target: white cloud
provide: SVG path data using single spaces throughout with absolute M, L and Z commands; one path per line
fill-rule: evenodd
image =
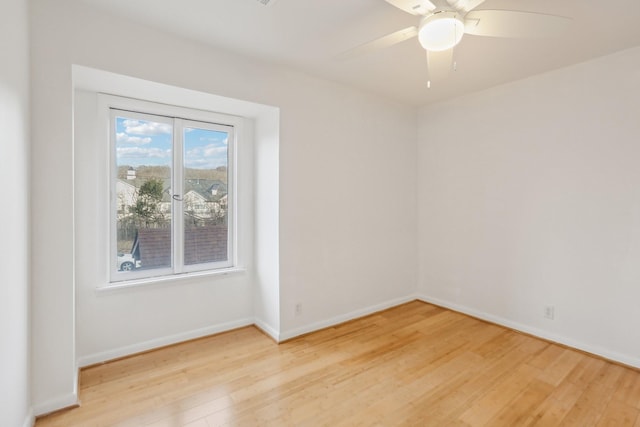
M 119 159 L 126 158 L 170 158 L 171 154 L 171 150 L 162 150 L 164 149 L 149 147 L 151 148 L 133 147 L 117 147 L 117 156 Z
M 151 137 L 141 137 L 131 136 L 125 133 L 117 133 L 116 135 L 117 143 L 123 143 L 140 145 L 147 144 L 153 141 Z
M 207 157 L 226 157 L 227 151 L 227 146 L 221 147 L 214 144 L 210 144 L 202 147 L 196 147 L 186 152 L 186 158 Z
M 219 156 L 224 155 L 226 158 L 227 148 L 228 147 L 218 147 L 211 145 L 204 147 L 204 150 L 203 155 L 206 157 Z
M 202 147 L 196 147 L 190 150 L 185 153 L 185 164 L 187 167 L 198 168 L 215 168 L 219 166 L 227 166 L 227 146 L 220 147 L 212 144 Z
M 205 142 L 218 143 L 218 144 L 222 143 L 226 145 L 228 145 L 228 136 L 225 135 L 223 138 L 207 137 L 200 137 L 200 139 L 198 140 Z
M 128 119 L 123 121 L 123 124 L 125 128 L 125 132 L 128 134 L 141 135 L 145 136 L 147 135 L 151 136 L 155 135 L 168 134 L 172 134 L 172 126 L 169 124 L 146 121 Z

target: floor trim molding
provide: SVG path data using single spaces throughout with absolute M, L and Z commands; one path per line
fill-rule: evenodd
M 58 397 L 33 406 L 32 411 L 33 414 L 36 418 L 79 406 L 78 393 L 77 395 L 77 389 L 75 393 L 71 393 L 67 395 Z
M 604 359 L 613 362 L 636 369 L 640 369 L 640 358 L 635 358 L 619 353 L 610 351 L 601 347 L 596 346 L 583 343 L 570 338 L 533 327 L 498 316 L 493 315 L 470 307 L 454 303 L 438 298 L 429 296 L 425 294 L 421 294 L 416 297 L 421 301 L 448 309 L 482 320 L 501 326 L 531 335 L 535 337 L 563 345 Z
M 237 320 L 188 331 L 139 343 L 89 355 L 78 358 L 77 364 L 81 368 L 106 362 L 112 360 L 133 355 L 139 353 L 182 342 L 236 329 L 254 324 L 254 318 L 245 318 Z
M 353 311 L 324 320 L 316 322 L 286 331 L 280 332 L 278 342 L 286 341 L 302 335 L 314 332 L 359 318 L 400 305 L 416 300 L 417 296 L 413 294 L 403 297 L 397 298 Z
M 33 409 L 30 409 L 26 416 L 24 421 L 22 425 L 22 427 L 33 427 L 35 423 L 35 417 L 33 413 Z

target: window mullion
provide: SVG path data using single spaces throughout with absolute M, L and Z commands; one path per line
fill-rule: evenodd
M 172 233 L 173 237 L 172 241 L 173 247 L 173 267 L 175 273 L 182 273 L 184 270 L 184 210 L 183 206 L 184 192 L 184 174 L 183 145 L 184 124 L 182 119 L 174 118 L 173 151 L 174 153 L 173 166 L 173 210 Z

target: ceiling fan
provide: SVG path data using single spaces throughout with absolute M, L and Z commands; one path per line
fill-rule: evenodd
M 455 67 L 453 60 L 453 49 L 462 39 L 464 34 L 480 36 L 530 38 L 556 35 L 565 30 L 570 19 L 565 17 L 528 12 L 507 10 L 474 10 L 486 0 L 384 0 L 388 3 L 408 13 L 421 17 L 419 25 L 406 28 L 387 35 L 349 50 L 339 55 L 338 59 L 349 59 L 379 49 L 389 47 L 417 36 L 421 45 L 427 51 L 428 71 L 428 88 L 432 81 L 441 79 L 449 75 Z

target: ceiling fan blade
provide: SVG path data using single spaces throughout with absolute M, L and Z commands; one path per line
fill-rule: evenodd
M 465 17 L 465 33 L 482 36 L 524 38 L 530 38 L 551 37 L 559 35 L 568 28 L 571 19 L 565 17 L 528 12 L 497 10 L 480 10 L 469 12 Z
M 408 13 L 415 15 L 425 15 L 435 10 L 436 6 L 432 2 L 428 0 L 384 0 L 388 3 Z
M 451 73 L 453 69 L 453 49 L 447 49 L 449 50 L 435 52 L 433 51 L 427 51 L 428 75 L 430 82 L 437 81 L 447 78 Z
M 450 6 L 454 7 L 457 10 L 463 12 L 468 12 L 474 9 L 486 1 L 487 0 L 447 0 Z
M 335 59 L 340 60 L 348 60 L 374 51 L 392 46 L 417 36 L 418 32 L 418 27 L 412 26 L 395 32 L 348 50 L 336 56 Z

